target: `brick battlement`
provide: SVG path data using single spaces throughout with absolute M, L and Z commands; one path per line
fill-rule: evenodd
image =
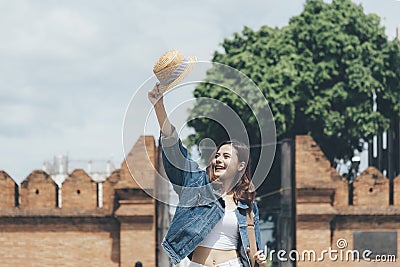
M 330 164 L 330 163 L 312 137 L 308 135 L 296 136 L 296 178 L 297 202 L 302 203 L 327 202 L 331 201 L 332 206 L 337 207 L 344 207 L 348 206 L 348 181 L 336 171 Z M 354 179 L 353 202 L 353 206 L 389 206 L 389 179 L 373 166 L 366 169 Z M 394 206 L 400 206 L 400 175 L 394 179 Z
M 84 170 L 78 169 L 70 173 L 60 188 L 46 172 L 39 170 L 32 171 L 26 179 L 18 186 L 6 172 L 0 171 L 0 186 L 2 189 L 0 195 L 0 206 L 1 210 L 7 209 L 11 210 L 15 207 L 22 209 L 32 210 L 39 209 L 39 210 L 56 208 L 63 209 L 94 210 L 103 207 L 110 210 L 114 197 L 114 187 L 118 185 L 120 187 L 119 182 L 123 181 L 120 175 L 121 169 L 115 170 L 104 182 L 95 182 Z M 126 185 L 133 184 L 133 179 L 129 178 L 131 181 L 127 179 L 122 182 Z M 98 205 L 100 200 L 103 204 L 102 206 Z M 101 193 L 101 199 L 98 198 Z M 99 184 L 103 185 L 100 188 Z
M 112 209 L 115 195 L 115 189 L 128 188 L 143 188 L 150 189 L 154 188 L 154 171 L 157 167 L 157 159 L 156 155 L 157 151 L 154 138 L 149 136 L 142 136 L 138 140 L 122 164 L 120 169 L 114 170 L 112 174 L 103 182 L 96 182 L 82 169 L 73 170 L 64 181 L 60 188 L 54 181 L 45 171 L 39 170 L 33 170 L 19 186 L 13 180 L 5 171 L 0 171 L 0 209 L 15 210 L 13 208 L 17 207 L 21 209 L 38 210 L 58 208 L 63 209 L 91 210 L 95 211 L 99 208 Z M 132 174 L 136 174 L 135 179 L 132 178 Z M 136 181 L 140 180 L 140 186 Z
M 137 261 L 142 262 L 144 266 L 156 266 L 156 237 L 155 200 L 143 191 L 136 181 L 142 181 L 147 190 L 154 190 L 155 173 L 158 168 L 158 154 L 154 138 L 149 136 L 141 136 L 135 144 L 126 159 L 122 163 L 120 169 L 115 170 L 102 182 L 95 182 L 83 169 L 77 169 L 71 172 L 59 187 L 46 172 L 34 169 L 20 185 L 16 184 L 6 172 L 0 170 L 0 227 L 2 231 L 0 238 L 0 266 L 11 266 L 97 266 L 114 266 L 119 267 L 134 266 Z

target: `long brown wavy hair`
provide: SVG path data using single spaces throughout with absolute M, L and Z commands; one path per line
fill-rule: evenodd
M 238 162 L 245 162 L 246 166 L 242 171 L 236 173 L 235 177 L 232 180 L 231 186 L 233 186 L 229 193 L 233 193 L 233 197 L 236 204 L 237 204 L 239 200 L 246 203 L 252 209 L 252 204 L 255 198 L 256 194 L 254 186 L 252 182 L 251 170 L 251 166 L 250 151 L 248 147 L 240 141 L 234 140 L 229 140 L 221 143 L 215 150 L 210 157 L 208 163 L 206 170 L 208 175 L 210 179 L 217 187 L 222 184 L 219 179 L 214 176 L 212 161 L 219 150 L 223 145 L 231 145 L 236 150 L 238 158 Z

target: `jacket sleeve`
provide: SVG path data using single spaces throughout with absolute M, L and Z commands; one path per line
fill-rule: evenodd
M 172 126 L 173 130 L 171 136 L 164 136 L 161 132 L 160 141 L 160 145 L 162 149 L 162 160 L 164 167 L 166 173 L 168 178 L 171 182 L 175 191 L 180 194 L 182 190 L 182 187 L 186 187 L 200 185 L 200 180 L 206 176 L 205 171 L 200 168 L 198 164 L 189 157 L 187 149 L 183 145 L 176 131 L 175 127 Z
M 253 204 L 254 220 L 255 234 L 256 236 L 257 250 L 263 250 L 264 248 L 262 247 L 261 240 L 261 234 L 259 222 L 259 210 L 256 202 L 254 200 Z

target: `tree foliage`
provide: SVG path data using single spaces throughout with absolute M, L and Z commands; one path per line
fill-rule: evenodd
M 222 43 L 223 52 L 215 52 L 212 61 L 228 65 L 242 72 L 255 82 L 267 99 L 274 116 L 278 138 L 291 137 L 297 134 L 311 134 L 332 162 L 336 158 L 349 159 L 353 154 L 354 149 L 362 149 L 361 139 L 367 141 L 379 132 L 388 129 L 391 118 L 400 116 L 400 88 L 399 84 L 400 70 L 400 51 L 398 41 L 389 41 L 380 22 L 380 18 L 374 14 L 365 14 L 361 5 L 357 5 L 348 0 L 334 0 L 330 3 L 326 3 L 322 0 L 307 0 L 301 14 L 291 18 L 288 25 L 282 28 L 273 28 L 263 25 L 257 32 L 245 26 L 241 33 L 235 33 L 231 39 L 225 39 Z M 223 88 L 208 84 L 201 84 L 194 90 L 195 98 L 205 97 L 217 99 L 232 107 L 240 116 L 249 130 L 251 143 L 257 143 L 256 124 L 250 110 L 236 95 Z M 221 140 L 221 132 L 216 124 L 205 118 L 200 118 L 188 122 L 197 133 L 189 137 L 189 143 L 194 144 L 206 137 L 211 137 L 218 141 Z M 210 111 L 198 102 L 191 111 L 191 116 L 197 117 Z M 373 98 L 375 94 L 379 109 L 374 110 Z M 219 77 L 224 80 L 230 77 Z

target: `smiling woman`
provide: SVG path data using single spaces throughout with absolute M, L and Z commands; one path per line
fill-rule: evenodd
M 253 266 L 266 263 L 266 257 L 260 249 L 261 245 L 258 210 L 255 200 L 255 190 L 252 184 L 250 172 L 249 149 L 246 145 L 234 140 L 224 142 L 218 146 L 209 161 L 206 170 L 200 169 L 197 163 L 190 158 L 175 129 L 170 123 L 163 103 L 162 86 L 158 82 L 155 87 L 148 92 L 148 98 L 154 106 L 157 118 L 161 131 L 160 147 L 162 148 L 162 158 L 165 171 L 179 196 L 180 200 L 170 227 L 161 244 L 175 265 L 187 256 L 191 261 L 190 267 L 213 266 Z M 254 226 L 255 235 L 250 234 L 249 218 L 253 218 L 251 222 Z M 255 245 L 254 249 L 250 250 Z
M 250 206 L 255 197 L 255 190 L 251 181 L 251 173 L 250 152 L 248 147 L 244 144 L 236 140 L 230 140 L 222 143 L 216 148 L 215 152 L 209 161 L 206 171 L 211 182 L 220 182 L 222 187 L 222 192 L 228 192 L 234 197 L 235 201 L 241 200 Z
M 242 171 L 245 166 L 245 162 L 239 162 L 238 156 L 236 151 L 233 151 L 232 145 L 227 142 L 227 143 L 220 146 L 215 155 L 212 161 L 213 176 L 216 178 L 222 178 L 225 173 L 225 177 L 232 177 L 238 171 Z M 235 168 L 237 166 L 238 168 Z

